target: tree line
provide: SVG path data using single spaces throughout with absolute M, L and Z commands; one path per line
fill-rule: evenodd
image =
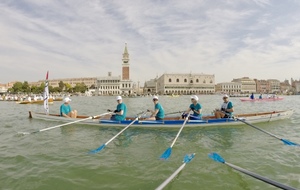
M 16 94 L 17 93 L 27 93 L 27 94 L 31 93 L 36 94 L 40 94 L 44 92 L 45 84 L 43 83 L 39 86 L 34 86 L 36 85 L 30 86 L 27 81 L 22 82 L 16 82 L 12 87 L 7 90 L 8 93 Z M 51 87 L 53 86 L 49 85 L 49 93 L 59 93 L 63 92 L 76 93 L 83 93 L 89 88 L 83 83 L 77 83 L 73 88 L 70 84 L 66 83 L 63 83 L 63 81 L 60 81 L 58 87 Z M 93 85 L 90 87 L 94 87 Z

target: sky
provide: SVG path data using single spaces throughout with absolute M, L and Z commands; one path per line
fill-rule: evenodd
M 113 76 L 121 76 L 122 59 L 125 43 L 127 43 L 130 60 L 130 77 L 133 81 L 142 83 L 165 73 L 195 73 L 214 74 L 216 82 L 229 82 L 234 78 L 247 77 L 261 79 L 278 79 L 282 81 L 289 78 L 300 79 L 300 0 L 192 0 L 186 1 L 176 0 L 43 0 L 0 0 L 0 83 L 6 83 L 12 81 L 25 81 L 32 82 L 44 79 L 48 69 L 50 79 L 85 77 L 104 77 L 111 71 Z

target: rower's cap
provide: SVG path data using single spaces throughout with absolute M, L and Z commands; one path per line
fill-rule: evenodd
M 158 96 L 153 96 L 153 100 L 154 99 L 158 100 Z
M 117 100 L 122 100 L 122 97 L 121 96 L 117 96 L 116 99 Z
M 192 94 L 191 99 L 193 99 L 197 101 L 199 100 L 198 96 L 194 95 L 193 96 Z
M 64 97 L 64 102 L 70 102 L 72 100 L 68 97 L 66 97 L 65 99 Z
M 223 97 L 224 98 L 228 98 L 229 97 L 226 93 Z

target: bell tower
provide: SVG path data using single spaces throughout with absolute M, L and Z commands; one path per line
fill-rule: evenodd
M 130 78 L 129 60 L 129 56 L 127 47 L 127 43 L 125 43 L 125 47 L 122 60 L 122 76 L 120 82 L 120 86 L 121 94 L 124 95 L 130 95 L 132 93 L 133 85 L 133 84 Z
M 122 62 L 123 62 L 122 65 L 122 80 L 128 80 L 130 79 L 129 72 L 129 56 L 127 48 L 127 43 L 125 43 L 125 48 L 124 50 Z

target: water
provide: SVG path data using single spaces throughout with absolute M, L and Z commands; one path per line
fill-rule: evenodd
M 193 129 L 185 128 L 174 145 L 172 154 L 168 161 L 162 161 L 157 158 L 169 147 L 177 133 L 179 129 L 153 129 L 129 128 L 99 153 L 94 155 L 86 154 L 89 150 L 97 148 L 116 134 L 121 128 L 92 126 L 74 124 L 43 132 L 30 135 L 18 135 L 17 131 L 32 131 L 61 124 L 60 122 L 52 122 L 32 119 L 28 119 L 28 111 L 43 111 L 42 105 L 19 105 L 12 102 L 0 102 L 1 113 L 0 142 L 0 189 L 9 190 L 41 189 L 46 190 L 61 189 L 65 190 L 98 189 L 155 189 L 181 165 L 185 154 L 195 152 L 196 156 L 184 169 L 165 189 L 173 190 L 192 189 L 252 189 L 276 189 L 274 187 L 233 170 L 225 165 L 215 162 L 208 158 L 208 152 L 218 152 L 226 161 L 287 185 L 300 189 L 300 148 L 287 146 L 280 141 L 273 138 L 244 124 L 237 126 L 222 126 L 206 127 Z M 281 110 L 292 109 L 296 112 L 290 119 L 255 125 L 270 132 L 300 144 L 300 96 L 286 96 L 283 101 L 273 102 L 240 102 L 238 98 L 231 98 L 237 113 Z M 116 105 L 115 97 L 72 97 L 71 107 L 78 110 L 79 114 L 96 115 L 103 113 L 108 109 L 114 109 Z M 177 98 L 161 97 L 160 100 L 167 113 L 186 109 L 190 103 L 189 96 L 182 96 Z M 130 116 L 147 109 L 153 109 L 153 104 L 150 97 L 124 99 Z M 199 96 L 203 109 L 204 114 L 208 114 L 222 103 L 221 96 Z M 61 102 L 55 102 L 50 107 L 50 113 L 58 113 Z

